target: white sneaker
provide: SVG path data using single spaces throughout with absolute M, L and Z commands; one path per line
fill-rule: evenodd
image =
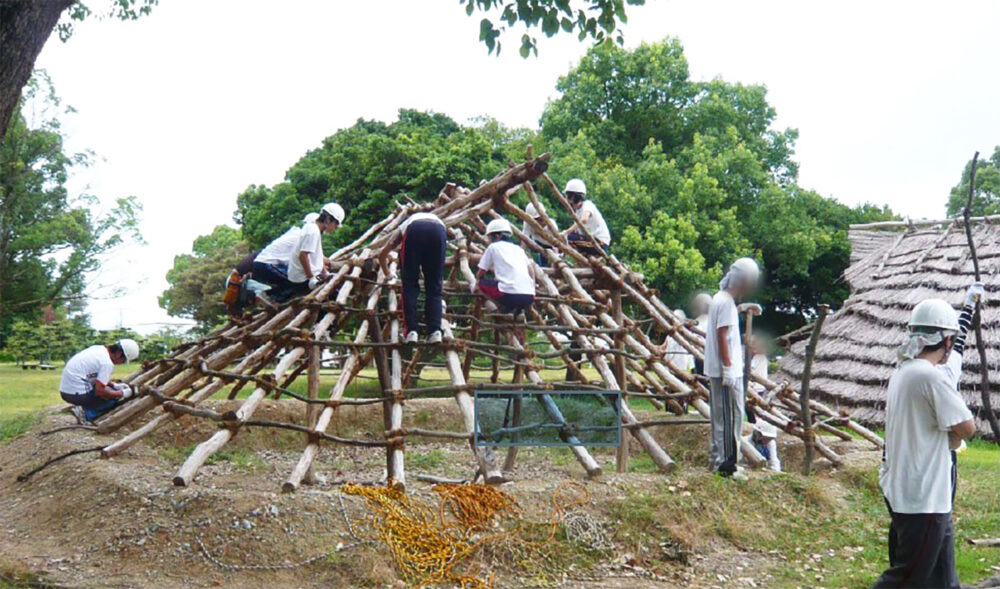
M 414 344 L 418 342 L 418 333 L 415 331 L 410 331 L 405 338 L 405 344 Z
M 89 425 L 89 421 L 87 420 L 85 411 L 82 407 L 77 405 L 73 405 L 70 409 L 70 411 L 77 421 L 79 425 Z
M 442 333 L 439 329 L 430 334 L 427 340 L 427 344 L 437 344 L 442 342 Z

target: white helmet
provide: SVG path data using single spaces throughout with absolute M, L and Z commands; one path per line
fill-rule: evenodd
M 346 215 L 344 209 L 339 204 L 331 202 L 322 207 L 321 211 L 326 213 L 335 219 L 339 224 L 343 224 Z
M 304 224 L 314 223 L 319 218 L 319 214 L 314 212 L 306 214 L 303 220 Z
M 711 305 L 712 301 L 712 295 L 707 292 L 702 291 L 696 294 L 692 301 L 695 306 L 702 306 L 707 307 Z
M 777 428 L 772 424 L 763 420 L 758 418 L 753 427 L 762 437 L 775 439 L 777 436 Z
M 587 191 L 585 183 L 580 178 L 575 178 L 568 181 L 564 189 L 564 193 L 573 192 L 580 193 L 586 195 Z
M 117 344 L 123 352 L 127 361 L 131 362 L 136 360 L 139 355 L 139 347 L 136 341 L 132 339 L 125 338 L 118 340 Z
M 759 281 L 760 272 L 758 264 L 751 258 L 746 257 L 736 260 L 731 266 L 731 270 L 735 270 L 752 283 L 755 284 Z
M 683 309 L 678 308 L 673 310 L 673 315 L 678 319 L 684 322 L 687 318 L 686 314 Z
M 911 330 L 923 328 L 929 328 L 937 330 L 959 331 L 958 317 L 953 307 L 944 300 L 935 298 L 922 301 L 914 307 L 908 325 Z
M 537 209 L 534 204 L 529 202 L 525 209 L 525 213 L 532 218 L 536 218 L 540 216 L 546 212 L 544 205 L 540 201 Z
M 489 222 L 486 229 L 486 234 L 488 235 L 496 233 L 505 233 L 509 234 L 514 233 L 511 224 L 506 219 L 498 218 Z

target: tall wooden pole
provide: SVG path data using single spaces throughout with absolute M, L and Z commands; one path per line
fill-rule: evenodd
M 800 399 L 800 409 L 804 431 L 805 453 L 803 465 L 803 475 L 810 475 L 812 457 L 815 444 L 815 433 L 812 426 L 812 421 L 810 401 L 810 384 L 812 367 L 822 326 L 829 311 L 829 305 L 819 305 L 817 309 L 818 314 L 807 346 L 805 362 L 803 372 Z
M 976 299 L 973 323 L 976 336 L 976 345 L 980 361 L 980 374 L 981 380 L 980 390 L 983 410 L 982 414 L 989 423 L 996 443 L 1000 446 L 1000 425 L 992 409 L 991 404 L 989 385 L 989 369 L 987 361 L 987 354 L 985 342 L 983 338 L 981 324 L 981 306 L 980 301 Z M 972 235 L 970 219 L 970 211 L 973 201 L 975 190 L 975 176 L 979 152 L 976 151 L 971 164 L 969 182 L 969 194 L 967 204 L 963 212 L 965 231 L 974 269 L 975 279 L 978 283 L 981 279 L 978 257 Z
M 627 380 L 625 365 L 625 356 L 620 353 L 615 355 L 614 362 L 615 376 L 621 390 L 618 411 L 626 403 Z M 623 473 L 628 472 L 629 454 L 629 439 L 620 434 L 620 443 L 616 452 L 616 472 Z M 612 313 L 618 325 L 624 325 L 621 290 L 613 290 Z M 620 352 L 625 352 L 624 338 L 621 333 L 616 333 L 614 340 L 615 349 Z

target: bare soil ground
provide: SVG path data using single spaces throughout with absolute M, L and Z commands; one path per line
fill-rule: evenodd
M 30 571 L 55 584 L 74 587 L 405 587 L 384 547 L 355 541 L 346 522 L 359 522 L 365 510 L 362 500 L 339 493 L 341 482 L 377 483 L 384 475 L 383 450 L 324 446 L 316 467 L 327 482 L 282 495 L 279 487 L 299 457 L 304 439 L 299 434 L 258 428 L 242 431 L 222 454 L 203 468 L 190 488 L 172 487 L 171 478 L 191 447 L 212 434 L 213 424 L 187 419 L 178 421 L 115 459 L 105 460 L 90 454 L 72 457 L 21 483 L 15 477 L 63 451 L 109 443 L 113 438 L 75 429 L 44 436 L 38 433 L 72 422 L 69 416 L 53 408 L 32 431 L 0 448 L 0 571 Z M 700 467 L 707 462 L 705 426 L 661 427 L 655 435 L 682 467 L 672 476 L 656 473 L 634 440 L 632 473 L 614 475 L 613 448 L 595 453 L 607 473 L 596 481 L 587 481 L 568 449 L 521 448 L 513 482 L 504 486 L 524 507 L 524 518 L 542 530 L 551 517 L 551 495 L 563 481 L 582 481 L 590 491 L 591 503 L 583 508 L 615 544 L 613 550 L 592 550 L 560 532 L 553 544 L 539 553 L 537 562 L 518 562 L 510 554 L 480 562 L 483 571 L 492 570 L 497 587 L 559 586 L 582 587 L 764 587 L 783 585 L 773 575 L 786 558 L 777 552 L 744 546 L 740 533 L 698 530 L 696 513 L 673 521 L 661 512 L 646 530 L 641 509 L 657 509 L 656 499 L 666 493 L 689 499 L 692 511 L 711 510 L 709 486 L 720 485 Z M 469 452 L 461 443 L 415 442 L 406 448 L 410 494 L 437 503 L 429 484 L 416 481 L 416 473 L 468 478 L 475 468 Z M 417 427 L 446 428 L 462 422 L 454 402 L 447 398 L 408 401 L 408 417 Z M 341 407 L 332 433 L 355 437 L 381 435 L 380 407 Z M 342 550 L 311 564 L 284 570 L 226 570 L 204 556 L 202 545 L 223 564 L 273 566 L 290 565 L 335 549 L 340 543 Z M 257 411 L 260 419 L 298 419 L 299 404 L 269 400 Z M 825 501 L 836 503 L 846 492 L 838 479 L 821 474 Z M 865 467 L 877 459 L 877 453 L 865 449 L 849 458 Z M 787 466 L 797 464 L 799 449 L 791 444 L 782 456 Z M 235 401 L 209 404 L 219 411 L 234 407 Z M 750 476 L 766 480 L 770 473 L 754 472 Z

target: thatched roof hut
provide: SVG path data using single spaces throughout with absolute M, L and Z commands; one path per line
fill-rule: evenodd
M 905 340 L 906 324 L 912 306 L 929 296 L 943 298 L 958 308 L 963 304 L 965 290 L 975 277 L 962 221 L 945 220 L 916 223 L 878 223 L 851 227 L 850 236 L 853 250 L 852 264 L 843 275 L 850 285 L 851 294 L 841 309 L 829 317 L 824 327 L 814 363 L 811 390 L 821 399 L 847 409 L 855 419 L 870 425 L 882 425 L 884 420 L 885 388 L 896 362 L 896 348 Z M 1000 406 L 1000 257 L 1000 217 L 974 220 L 973 230 L 983 281 L 989 294 L 983 310 L 983 326 L 994 411 Z M 982 406 L 980 390 L 980 365 L 975 334 L 969 333 L 960 392 L 977 417 L 979 432 L 987 434 L 990 426 L 978 416 Z M 799 341 L 791 346 L 780 365 L 780 377 L 797 383 L 802 375 L 806 342 Z

